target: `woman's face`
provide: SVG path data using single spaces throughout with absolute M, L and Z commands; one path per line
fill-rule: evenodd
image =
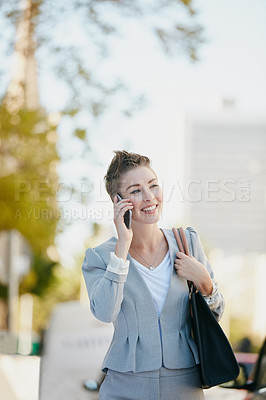
M 161 214 L 163 202 L 163 197 L 161 187 L 160 187 L 156 176 L 153 170 L 149 167 L 143 166 L 139 166 L 128 171 L 122 176 L 119 182 L 119 192 L 124 199 L 128 198 L 133 205 L 132 214 L 132 220 L 141 223 L 154 223 L 158 222 Z

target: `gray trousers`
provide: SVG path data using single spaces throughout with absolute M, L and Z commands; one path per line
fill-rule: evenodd
M 117 372 L 109 369 L 100 389 L 99 400 L 204 400 L 203 390 L 201 388 L 199 373 L 199 366 L 185 369 L 167 369 L 161 366 L 160 370 L 136 373 L 130 372 L 125 373 Z

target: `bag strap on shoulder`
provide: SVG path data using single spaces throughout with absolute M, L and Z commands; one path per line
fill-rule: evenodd
M 175 236 L 180 252 L 182 252 L 189 256 L 190 255 L 189 250 L 189 248 L 185 233 L 184 229 L 181 227 L 179 227 L 178 230 L 176 228 L 172 228 L 172 230 Z
M 180 227 L 177 229 L 174 227 L 172 230 L 174 234 L 178 247 L 180 251 L 181 252 L 189 256 L 190 255 L 189 248 L 186 236 L 183 227 Z M 190 292 L 196 290 L 196 288 L 193 282 L 189 281 L 187 281 L 187 282 L 189 289 Z

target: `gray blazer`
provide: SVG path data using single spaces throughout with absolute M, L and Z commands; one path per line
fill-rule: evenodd
M 199 363 L 198 352 L 190 333 L 190 320 L 188 302 L 188 288 L 186 280 L 179 277 L 173 267 L 173 271 L 167 296 L 159 318 L 150 292 L 144 280 L 137 269 L 129 253 L 127 258 L 130 262 L 128 275 L 121 275 L 106 270 L 110 256 L 110 252 L 115 251 L 117 239 L 113 237 L 102 244 L 94 248 L 87 249 L 82 268 L 90 300 L 91 311 L 96 318 L 104 322 L 112 322 L 114 326 L 114 334 L 103 364 L 104 373 L 108 368 L 121 372 L 134 372 L 149 371 L 159 369 L 162 365 L 170 369 L 189 368 Z M 205 266 L 213 279 L 213 272 L 209 262 L 205 255 L 199 236 L 195 229 L 188 226 L 185 230 L 190 249 L 190 253 Z M 170 254 L 173 266 L 178 246 L 172 231 L 168 229 L 163 230 L 169 246 Z M 217 308 L 213 312 L 219 320 L 223 311 L 223 299 L 221 295 L 221 300 Z

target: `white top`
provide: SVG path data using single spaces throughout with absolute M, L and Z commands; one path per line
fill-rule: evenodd
M 173 268 L 171 264 L 170 253 L 168 251 L 163 261 L 152 271 L 133 259 L 136 266 L 143 277 L 150 291 L 154 301 L 159 316 L 162 309 L 167 293 L 169 287 L 172 270 Z M 129 260 L 125 260 L 116 256 L 114 252 L 110 252 L 110 260 L 107 269 L 112 272 L 123 275 L 127 275 L 129 268 Z M 213 285 L 213 289 L 212 293 L 208 296 L 204 296 L 205 299 L 210 308 L 211 309 L 215 309 L 219 303 L 221 295 L 218 289 L 217 282 L 212 278 Z
M 150 291 L 152 297 L 154 301 L 158 315 L 159 316 L 163 307 L 167 294 L 170 283 L 171 275 L 173 271 L 172 265 L 171 263 L 170 252 L 168 251 L 164 259 L 154 270 L 150 270 L 146 267 L 134 259 L 134 263 L 145 281 Z

